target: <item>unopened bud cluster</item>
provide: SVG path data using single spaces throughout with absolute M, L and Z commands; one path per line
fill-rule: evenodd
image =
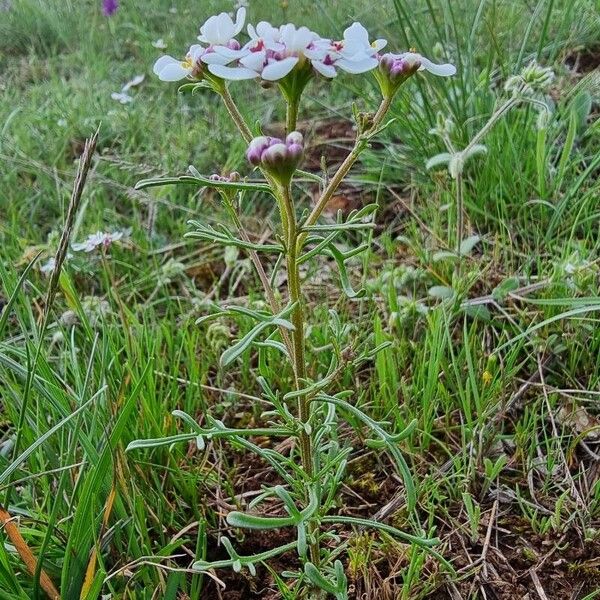
M 302 158 L 304 150 L 303 137 L 301 133 L 294 131 L 287 135 L 285 140 L 278 138 L 263 136 L 255 138 L 251 141 L 246 154 L 248 161 L 255 166 L 260 166 L 278 178 L 284 183 L 288 182 L 299 164 Z
M 379 65 L 380 71 L 394 83 L 402 80 L 416 72 L 421 65 L 417 55 L 412 53 L 400 54 L 386 53 L 381 57 Z
M 240 181 L 241 177 L 238 172 L 234 171 L 229 174 L 229 176 L 224 176 L 217 174 L 212 174 L 209 178 L 211 181 L 225 183 L 231 183 Z
M 509 77 L 506 82 L 504 87 L 506 91 L 514 95 L 518 94 L 530 97 L 540 94 L 546 94 L 555 78 L 554 72 L 551 68 L 543 67 L 534 61 L 522 69 L 522 71 L 517 75 Z

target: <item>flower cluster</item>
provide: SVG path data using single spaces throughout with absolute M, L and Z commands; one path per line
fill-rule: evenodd
M 417 53 L 387 54 L 381 56 L 380 51 L 388 44 L 384 38 L 370 42 L 368 31 L 359 23 L 355 22 L 344 31 L 343 39 L 338 41 L 322 37 L 304 26 L 298 27 L 290 23 L 276 27 L 265 21 L 260 22 L 255 26 L 248 24 L 247 30 L 250 40 L 243 46 L 235 38 L 243 29 L 246 13 L 243 6 L 237 12 L 235 23 L 226 12 L 210 17 L 200 28 L 199 44 L 192 45 L 183 61 L 167 55 L 158 59 L 154 66 L 154 73 L 163 81 L 175 81 L 187 78 L 197 80 L 211 76 L 227 80 L 241 80 L 259 78 L 268 82 L 281 81 L 296 70 L 333 78 L 341 70 L 351 74 L 360 74 L 374 69 L 379 65 L 384 72 L 395 78 L 404 77 L 424 68 L 435 75 L 447 76 L 456 73 L 453 65 L 436 65 Z
M 299 132 L 295 131 L 288 134 L 284 141 L 278 138 L 263 136 L 255 138 L 250 142 L 246 155 L 249 162 L 255 166 L 260 166 L 275 175 L 283 181 L 290 178 L 298 165 L 303 155 L 304 150 L 303 141 L 303 135 Z
M 505 91 L 515 96 L 520 95 L 527 97 L 546 94 L 549 90 L 555 78 L 554 71 L 548 67 L 543 67 L 534 61 L 522 69 L 518 75 L 514 75 L 508 78 L 504 87 Z
M 121 240 L 129 235 L 129 230 L 124 230 L 122 231 L 118 231 L 111 233 L 98 231 L 98 232 L 89 235 L 87 239 L 82 242 L 73 243 L 71 248 L 75 251 L 92 252 L 99 248 L 105 250 L 109 248 L 111 244 Z

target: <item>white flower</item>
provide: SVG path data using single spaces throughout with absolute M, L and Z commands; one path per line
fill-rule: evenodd
M 248 33 L 251 39 L 240 51 L 215 46 L 215 52 L 239 61 L 239 67 L 220 65 L 210 71 L 225 79 L 240 79 L 240 67 L 257 73 L 265 81 L 277 81 L 285 77 L 298 65 L 303 65 L 307 59 L 316 71 L 327 77 L 335 77 L 338 67 L 350 73 L 363 73 L 378 66 L 377 53 L 387 44 L 386 40 L 379 39 L 370 44 L 367 30 L 359 23 L 355 23 L 344 31 L 344 40 L 336 42 L 322 38 L 306 27 L 297 27 L 290 23 L 277 28 L 264 21 L 254 27 L 248 24 Z
M 162 38 L 160 38 L 152 42 L 153 47 L 158 49 L 163 50 L 167 48 L 167 45 Z
M 129 235 L 129 230 L 122 231 L 118 231 L 111 233 L 103 232 L 99 231 L 93 234 L 89 235 L 85 241 L 78 243 L 73 243 L 72 246 L 73 250 L 78 251 L 92 252 L 98 248 L 108 248 L 113 243 L 120 240 Z
M 240 50 L 240 45 L 234 38 L 242 29 L 245 18 L 245 8 L 239 8 L 235 24 L 227 13 L 223 13 L 210 17 L 200 29 L 201 35 L 197 38 L 208 45 L 208 48 L 196 43 L 191 46 L 184 60 L 180 60 L 168 55 L 160 57 L 154 64 L 154 73 L 163 81 L 177 81 L 187 78 L 201 79 L 206 64 L 209 72 L 217 76 L 223 76 L 219 69 L 244 56 L 246 52 Z M 257 73 L 243 67 L 231 67 L 231 79 L 249 79 L 257 77 Z
M 50 257 L 46 263 L 39 267 L 39 269 L 44 275 L 48 275 L 54 271 L 56 264 L 56 262 L 55 257 Z
M 168 55 L 161 56 L 155 63 L 153 67 L 153 72 L 163 81 L 171 82 L 180 80 L 190 76 L 197 70 L 201 70 L 200 59 L 205 50 L 200 44 L 193 44 L 190 48 L 184 60 L 180 60 Z
M 140 74 L 135 76 L 124 85 L 121 91 L 126 92 L 133 87 L 135 87 L 141 84 L 145 79 L 145 75 L 144 74 Z
M 298 63 L 305 58 L 305 53 L 320 37 L 306 27 L 297 28 L 292 23 L 283 25 L 278 29 L 267 22 L 261 22 L 255 28 L 249 24 L 248 31 L 251 38 L 250 42 L 240 50 L 239 55 L 227 54 L 233 58 L 238 58 L 241 68 L 252 71 L 266 81 L 277 81 L 288 75 Z M 226 79 L 238 79 L 238 68 L 226 67 L 218 67 L 210 71 L 215 74 Z M 223 52 L 223 49 L 215 49 L 216 52 Z
M 321 40 L 314 45 L 306 54 L 315 69 L 323 75 L 330 78 L 335 77 L 337 73 L 336 68 L 340 68 L 345 71 L 352 74 L 359 74 L 374 69 L 378 64 L 377 56 L 379 51 L 387 45 L 386 39 L 378 39 L 370 44 L 368 31 L 360 23 L 356 22 L 345 30 L 343 40 L 339 41 Z
M 118 101 L 122 104 L 126 104 L 133 101 L 133 97 L 127 93 L 131 88 L 139 85 L 145 80 L 145 75 L 141 74 L 135 76 L 124 85 L 119 93 L 112 93 L 111 96 L 112 99 Z
M 456 74 L 456 67 L 451 64 L 436 64 L 420 54 L 412 52 L 406 52 L 399 54 L 387 53 L 379 58 L 380 69 L 392 82 L 401 81 L 417 71 L 421 71 L 425 70 L 435 75 L 446 77 Z
M 200 36 L 198 36 L 198 40 L 211 46 L 217 46 L 226 45 L 243 29 L 246 13 L 245 7 L 240 7 L 237 12 L 235 24 L 229 14 L 223 12 L 218 15 L 211 16 L 200 28 Z
M 112 99 L 118 101 L 122 104 L 127 104 L 133 101 L 133 97 L 124 92 L 118 93 L 114 92 L 110 95 Z

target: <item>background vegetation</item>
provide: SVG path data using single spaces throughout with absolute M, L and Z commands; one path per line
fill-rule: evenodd
M 600 7 L 595 0 L 465 0 L 276 2 L 250 2 L 250 19 L 299 22 L 334 37 L 355 19 L 399 50 L 412 46 L 433 59 L 444 48 L 460 71 L 452 81 L 421 77 L 408 85 L 392 111 L 398 120 L 355 171 L 350 185 L 334 201 L 343 212 L 374 199 L 380 204 L 373 252 L 352 270 L 353 281 L 368 288 L 368 298 L 355 303 L 334 294 L 336 272 L 328 262 L 317 265 L 320 284 L 313 289 L 311 343 L 315 371 L 328 366 L 328 309 L 337 309 L 341 340 L 353 349 L 390 340 L 393 344 L 359 375 L 357 403 L 375 417 L 389 420 L 398 431 L 415 417 L 420 425 L 404 446 L 418 483 L 420 525 L 443 540 L 439 549 L 459 572 L 454 578 L 423 553 L 378 534 L 345 531 L 349 552 L 347 570 L 356 598 L 594 598 L 600 590 L 600 429 L 599 236 L 600 199 Z M 241 332 L 226 320 L 209 326 L 194 325 L 208 299 L 218 297 L 256 306 L 258 286 L 246 257 L 184 239 L 187 219 L 222 220 L 216 199 L 183 187 L 134 191 L 135 181 L 149 175 L 182 173 L 190 163 L 203 172 L 247 171 L 242 143 L 213 95 L 182 96 L 150 74 L 159 37 L 173 56 L 183 53 L 208 15 L 234 6 L 220 2 L 126 0 L 110 20 L 102 16 L 98 2 L 0 1 L 0 303 L 12 302 L 0 316 L 0 501 L 4 521 L 13 516 L 24 541 L 65 598 L 282 598 L 281 585 L 266 569 L 257 579 L 224 575 L 227 590 L 188 569 L 196 557 L 217 557 L 223 510 L 244 503 L 271 475 L 263 465 L 214 441 L 204 452 L 184 446 L 125 454 L 128 441 L 179 433 L 170 411 L 179 408 L 200 418 L 206 409 L 237 426 L 260 422 L 260 389 L 244 362 L 224 373 L 216 370 L 220 351 Z M 438 111 L 455 122 L 454 143 L 463 148 L 497 106 L 506 79 L 534 59 L 555 69 L 550 119 L 543 124 L 533 107 L 513 110 L 484 140 L 488 151 L 467 164 L 465 194 L 468 233 L 475 236 L 459 278 L 447 242 L 453 227 L 453 181 L 443 169 L 426 171 L 426 160 L 445 149 L 431 132 Z M 309 109 L 300 117 L 311 147 L 307 167 L 317 171 L 322 153 L 328 151 L 332 167 L 352 141 L 351 100 L 364 111 L 376 107 L 376 85 L 367 77 L 314 83 L 308 91 Z M 131 236 L 104 255 L 75 253 L 67 262 L 45 337 L 39 338 L 48 278 L 38 269 L 54 254 L 83 141 L 101 124 L 98 149 L 72 237 L 79 242 L 93 232 L 131 229 Z M 360 426 L 350 420 L 345 442 L 356 446 L 339 506 L 350 514 L 373 516 L 410 531 L 401 485 L 378 454 L 362 450 Z M 4 536 L 0 551 L 0 598 L 43 597 L 36 577 L 29 575 L 13 542 Z M 234 90 L 247 116 L 277 130 L 283 109 L 275 93 L 239 83 Z M 273 207 L 260 197 L 244 206 L 247 226 L 259 236 L 269 229 Z M 138 74 L 146 80 L 129 90 L 133 102 L 122 104 L 110 96 Z M 284 387 L 290 379 L 273 354 L 262 367 Z M 246 550 L 267 549 L 274 540 L 250 536 L 239 540 Z

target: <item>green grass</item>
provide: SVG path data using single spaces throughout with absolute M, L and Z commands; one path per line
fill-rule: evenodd
M 326 263 L 310 265 L 320 284 L 311 288 L 312 324 L 308 341 L 314 375 L 324 375 L 331 357 L 328 308 L 338 311 L 338 343 L 359 350 L 390 340 L 393 344 L 357 374 L 342 372 L 337 385 L 360 389 L 354 401 L 373 417 L 390 421 L 397 432 L 415 418 L 419 426 L 404 446 L 418 484 L 419 523 L 406 512 L 400 483 L 389 478 L 386 460 L 363 446 L 364 433 L 350 415 L 344 442 L 355 447 L 339 506 L 371 517 L 393 499 L 396 504 L 380 518 L 389 524 L 441 536 L 439 550 L 460 572 L 454 579 L 420 550 L 396 544 L 389 538 L 345 531 L 350 550 L 347 571 L 357 598 L 480 598 L 479 584 L 490 594 L 501 580 L 511 582 L 513 598 L 537 594 L 528 569 L 536 569 L 548 597 L 592 598 L 597 590 L 600 517 L 600 484 L 597 476 L 600 384 L 599 288 L 600 148 L 599 6 L 592 0 L 410 2 L 391 0 L 371 5 L 330 1 L 319 3 L 251 2 L 250 19 L 292 20 L 338 36 L 354 18 L 401 50 L 407 46 L 457 63 L 459 75 L 451 81 L 422 77 L 410 83 L 392 110 L 396 121 L 353 173 L 353 183 L 381 205 L 372 253 L 351 268 L 352 280 L 368 289 L 368 299 L 354 303 L 339 297 L 335 271 Z M 112 20 L 103 19 L 97 3 L 22 0 L 0 15 L 0 301 L 15 300 L 0 321 L 0 504 L 16 517 L 21 534 L 65 599 L 78 599 L 92 549 L 97 549 L 96 575 L 87 598 L 217 598 L 208 577 L 186 571 L 196 558 L 214 557 L 223 510 L 265 479 L 264 466 L 216 441 L 203 453 L 185 445 L 124 453 L 130 440 L 181 434 L 185 426 L 170 415 L 177 408 L 200 419 L 209 407 L 213 416 L 240 426 L 261 423 L 261 393 L 249 361 L 239 361 L 224 373 L 216 369 L 221 351 L 252 326 L 223 320 L 211 325 L 194 325 L 206 309 L 207 295 L 256 307 L 262 302 L 245 254 L 230 262 L 220 249 L 183 238 L 187 219 L 224 221 L 216 199 L 184 187 L 137 191 L 132 186 L 144 176 L 183 173 L 190 163 L 206 174 L 237 169 L 247 174 L 242 144 L 217 99 L 208 93 L 185 97 L 151 75 L 155 40 L 162 36 L 175 56 L 193 40 L 202 19 L 225 6 L 220 2 L 126 2 Z M 454 183 L 444 170 L 425 170 L 426 160 L 445 149 L 430 131 L 439 112 L 455 121 L 454 143 L 463 148 L 498 105 L 504 81 L 534 58 L 555 69 L 552 116 L 544 138 L 532 107 L 517 107 L 486 136 L 487 153 L 466 164 L 465 199 L 468 232 L 481 238 L 457 277 L 454 262 L 442 257 L 454 229 Z M 81 145 L 100 123 L 99 148 L 72 238 L 79 241 L 96 230 L 132 228 L 131 241 L 112 247 L 108 260 L 86 255 L 69 259 L 43 340 L 40 331 L 48 280 L 38 269 L 56 250 Z M 347 119 L 354 98 L 362 111 L 375 108 L 376 87 L 368 76 L 312 85 L 308 91 L 307 129 L 328 117 Z M 0 599 L 44 597 L 4 534 L 0 548 Z M 234 89 L 248 119 L 267 125 L 284 117 L 275 92 L 241 84 Z M 275 218 L 265 198 L 253 198 L 244 208 L 247 227 L 259 235 Z M 273 386 L 287 388 L 291 376 L 274 351 L 267 351 L 261 368 Z M 265 597 L 277 585 L 265 579 L 251 583 L 228 582 L 251 598 Z M 110 99 L 132 76 L 146 74 L 129 106 Z M 575 72 L 565 66 L 586 53 L 596 57 L 596 72 Z M 429 292 L 452 286 L 455 295 L 445 299 Z M 512 297 L 500 291 L 507 280 L 520 290 Z M 24 269 L 41 250 L 41 258 L 19 284 Z M 23 416 L 25 427 L 15 452 L 16 427 Z M 269 540 L 246 539 L 246 549 Z

